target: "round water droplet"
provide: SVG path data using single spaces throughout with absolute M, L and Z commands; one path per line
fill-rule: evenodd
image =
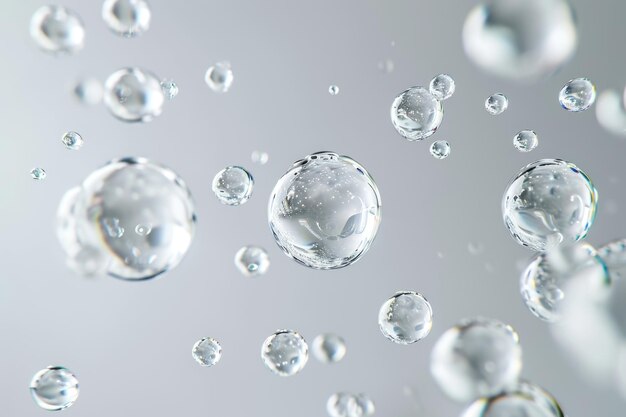
M 49 367 L 38 372 L 33 376 L 30 386 L 30 391 L 37 405 L 42 408 L 49 411 L 58 411 L 69 407 L 77 400 L 79 393 L 79 386 L 78 381 L 74 374 L 64 367 L 54 366 L 56 367 Z
M 140 158 L 128 158 L 113 161 L 89 175 L 83 182 L 79 192 L 69 196 L 64 205 L 70 207 L 71 221 L 64 220 L 66 215 L 58 217 L 65 227 L 64 236 L 71 238 L 69 242 L 61 240 L 67 255 L 71 260 L 84 248 L 96 252 L 105 272 L 114 277 L 131 280 L 136 280 L 152 278 L 178 265 L 190 246 L 195 228 L 194 205 L 189 191 L 184 182 L 172 170 Z
M 257 163 L 261 165 L 265 165 L 268 161 L 269 160 L 269 156 L 267 152 L 257 150 L 252 152 L 251 157 L 252 162 Z
M 409 291 L 404 291 L 397 293 L 383 304 L 379 310 L 378 323 L 381 331 L 385 337 L 396 343 L 405 345 L 414 343 L 424 338 L 429 334 L 432 327 L 433 314 L 432 309 L 428 301 L 420 293 Z
M 75 86 L 73 91 L 76 98 L 82 103 L 88 105 L 94 105 L 99 104 L 102 100 L 104 92 L 103 86 L 101 82 L 94 78 L 89 78 L 79 81 Z
M 222 347 L 218 341 L 210 337 L 206 337 L 197 341 L 192 348 L 192 356 L 201 366 L 208 367 L 215 365 L 220 361 L 222 354 Z
M 102 18 L 111 31 L 121 36 L 129 38 L 135 37 L 140 35 L 149 29 L 151 17 L 151 12 L 147 3 L 143 0 L 105 0 L 102 9 Z
M 172 80 L 164 80 L 162 81 L 161 82 L 161 86 L 163 93 L 168 100 L 171 100 L 177 96 L 179 92 L 179 89 L 176 83 Z
M 522 353 L 518 335 L 511 327 L 496 320 L 479 318 L 464 321 L 446 331 L 439 339 L 433 348 L 431 360 L 431 372 L 442 390 L 453 400 L 463 402 L 495 395 L 516 383 L 522 368 Z
M 408 89 L 397 96 L 394 100 L 391 107 L 391 120 L 393 125 L 398 132 L 409 141 L 422 140 L 434 134 L 442 122 L 443 116 L 443 108 L 441 102 L 427 90 L 422 87 L 416 86 Z
M 327 402 L 327 410 L 330 417 L 366 417 L 374 414 L 375 408 L 373 401 L 366 394 L 354 394 L 343 392 L 339 392 L 332 395 L 329 398 Z
M 161 113 L 165 97 L 158 78 L 149 72 L 138 68 L 124 68 L 115 72 L 108 77 L 105 83 L 105 90 L 104 101 L 110 112 L 116 117 L 121 120 L 129 122 L 148 122 Z
M 450 76 L 446 74 L 440 74 L 433 78 L 430 82 L 429 90 L 432 95 L 438 100 L 442 101 L 448 99 L 454 94 L 455 90 L 455 83 L 454 79 Z
M 270 261 L 268 253 L 261 247 L 249 245 L 241 248 L 235 255 L 235 265 L 244 275 L 253 276 L 262 275 L 266 273 L 270 265 Z
M 233 82 L 234 78 L 230 63 L 225 61 L 223 61 L 215 64 L 208 68 L 205 75 L 205 80 L 207 84 L 214 92 L 223 93 L 227 92 L 230 88 Z
M 221 203 L 228 205 L 235 206 L 243 204 L 248 201 L 252 194 L 254 182 L 252 175 L 242 167 L 234 166 L 229 166 L 217 173 L 212 182 L 212 189 L 215 194 Z
M 33 168 L 30 172 L 31 177 L 35 180 L 43 180 L 46 178 L 47 174 L 45 170 L 41 168 L 37 167 Z
M 474 7 L 465 20 L 463 31 L 463 42 L 465 51 L 471 61 L 486 72 L 507 78 L 535 80 L 551 74 L 573 56 L 577 45 L 577 32 L 573 10 L 567 0 L 487 0 Z
M 517 242 L 536 251 L 543 251 L 561 244 L 570 244 L 584 238 L 594 221 L 598 197 L 596 190 L 588 176 L 571 163 L 556 159 L 543 159 L 526 166 L 510 182 L 504 194 L 502 202 L 502 212 L 505 225 Z
M 321 362 L 326 363 L 334 363 L 342 360 L 346 353 L 346 348 L 345 341 L 338 335 L 330 333 L 318 335 L 312 342 L 311 350 L 315 358 Z
M 331 85 L 328 90 L 330 94 L 334 96 L 335 95 L 339 94 L 339 87 L 335 85 Z
M 303 369 L 308 360 L 308 346 L 304 338 L 297 332 L 290 330 L 280 330 L 267 338 L 263 344 L 261 353 L 262 359 L 266 366 L 274 373 L 281 376 L 290 376 L 294 375 Z
M 535 149 L 538 145 L 538 138 L 535 132 L 531 130 L 522 130 L 514 136 L 513 140 L 513 144 L 516 149 L 521 152 L 529 152 Z
M 451 149 L 450 145 L 447 141 L 443 140 L 439 140 L 431 143 L 430 151 L 431 155 L 437 159 L 445 159 L 450 155 Z
M 32 38 L 43 51 L 54 53 L 63 53 L 72 54 L 78 52 L 84 47 L 85 29 L 81 19 L 76 13 L 71 10 L 61 6 L 48 5 L 40 7 L 32 16 L 30 24 L 30 33 Z
M 84 141 L 81 135 L 76 132 L 72 131 L 67 131 L 62 137 L 62 142 L 66 148 L 66 149 L 71 150 L 78 150 L 84 145 Z
M 508 100 L 505 95 L 500 93 L 496 93 L 488 97 L 485 102 L 485 108 L 488 113 L 492 115 L 498 115 L 502 113 L 507 110 L 508 106 Z
M 596 89 L 594 84 L 587 78 L 576 78 L 566 83 L 559 93 L 559 101 L 562 107 L 567 110 L 573 112 L 578 112 L 586 110 L 596 101 Z
M 334 269 L 344 267 L 356 261 L 368 250 L 376 235 L 381 219 L 381 201 L 377 186 L 364 167 L 349 157 L 329 152 L 320 152 L 309 156 L 295 163 L 291 169 L 278 181 L 270 197 L 268 215 L 270 227 L 278 244 L 286 254 L 305 266 L 317 269 Z

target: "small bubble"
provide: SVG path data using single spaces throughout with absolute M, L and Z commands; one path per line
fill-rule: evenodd
M 80 80 L 75 86 L 73 92 L 76 98 L 82 103 L 88 105 L 97 105 L 102 101 L 104 90 L 102 83 L 98 79 L 92 78 L 86 78 L 88 79 Z
M 384 336 L 396 343 L 405 345 L 414 343 L 426 337 L 430 332 L 433 322 L 433 312 L 430 304 L 421 294 L 411 291 L 405 291 L 397 293 L 383 304 L 379 311 L 378 321 L 380 329 Z
M 135 37 L 140 35 L 149 29 L 151 17 L 151 12 L 147 2 L 140 0 L 105 0 L 102 9 L 102 18 L 111 31 L 121 36 L 129 38 Z
M 62 137 L 62 142 L 66 148 L 66 149 L 71 150 L 78 150 L 84 145 L 84 141 L 81 135 L 76 132 L 72 131 L 67 131 Z
M 315 358 L 321 362 L 326 363 L 334 363 L 342 360 L 346 353 L 346 348 L 345 341 L 339 335 L 329 333 L 319 335 L 313 340 L 311 350 Z
M 559 102 L 564 109 L 573 112 L 578 112 L 586 110 L 596 101 L 596 89 L 594 84 L 587 78 L 577 78 L 567 82 L 560 91 L 559 96 Z
M 485 102 L 485 108 L 488 113 L 492 115 L 498 115 L 502 113 L 507 110 L 508 106 L 508 100 L 505 95 L 500 93 L 496 93 L 488 97 Z
M 150 225 L 142 224 L 137 224 L 135 228 L 135 232 L 140 236 L 146 236 L 150 234 L 152 230 L 152 228 Z
M 242 274 L 249 276 L 253 276 L 262 275 L 266 273 L 270 265 L 270 260 L 267 251 L 261 247 L 249 245 L 241 248 L 235 255 L 235 264 Z
M 255 150 L 256 151 L 253 151 L 251 155 L 251 159 L 253 163 L 257 163 L 261 165 L 265 165 L 268 161 L 269 160 L 269 156 L 267 152 Z
M 204 337 L 195 343 L 192 349 L 192 356 L 200 366 L 209 367 L 215 365 L 220 361 L 222 354 L 222 348 L 219 342 L 211 337 Z
M 339 87 L 336 85 L 331 85 L 328 90 L 330 94 L 334 96 L 338 94 L 339 92 Z
M 377 66 L 379 70 L 380 71 L 385 74 L 389 74 L 393 72 L 395 68 L 395 65 L 393 60 L 389 59 L 385 59 L 378 62 Z
M 46 171 L 42 168 L 36 167 L 37 168 L 33 168 L 30 172 L 31 177 L 35 180 L 43 180 L 45 179 L 47 175 Z
M 304 338 L 297 332 L 290 330 L 280 330 L 268 337 L 263 344 L 261 354 L 264 364 L 274 373 L 280 376 L 290 376 L 294 375 L 302 370 L 308 361 L 308 346 Z
M 78 52 L 84 47 L 85 29 L 81 19 L 74 11 L 61 6 L 50 6 L 41 6 L 33 15 L 30 24 L 30 33 L 32 38 L 42 50 L 52 53 L 59 53 L 72 54 Z
M 439 140 L 431 143 L 430 151 L 431 155 L 437 159 L 445 159 L 450 155 L 451 149 L 450 145 L 447 141 L 443 140 Z
M 251 196 L 253 189 L 254 181 L 252 175 L 242 167 L 234 166 L 229 166 L 217 173 L 212 182 L 212 189 L 215 194 L 221 203 L 233 206 L 244 204 Z
M 531 130 L 523 130 L 516 134 L 513 140 L 514 147 L 521 152 L 529 152 L 535 149 L 538 145 L 538 138 L 535 132 Z
M 226 93 L 230 88 L 233 82 L 234 78 L 230 63 L 226 61 L 221 61 L 208 68 L 205 75 L 205 81 L 210 88 L 215 92 L 222 93 Z
M 417 86 L 408 89 L 399 94 L 393 101 L 390 112 L 392 124 L 399 134 L 410 141 L 422 140 L 434 134 L 441 124 L 443 117 L 443 108 L 441 102 L 425 88 Z
M 79 384 L 75 375 L 64 367 L 56 366 L 44 369 L 36 373 L 33 377 L 30 384 L 30 392 L 37 405 L 44 410 L 53 411 L 58 411 L 70 407 L 77 399 L 79 395 Z
M 430 82 L 429 90 L 432 95 L 440 101 L 445 100 L 449 98 L 454 94 L 455 90 L 455 83 L 454 79 L 450 76 L 446 74 L 440 74 L 433 78 Z
M 354 394 L 343 392 L 339 392 L 332 395 L 327 402 L 327 411 L 330 417 L 368 417 L 374 414 L 375 408 L 373 401 L 366 394 Z
M 117 118 L 126 122 L 147 122 L 151 120 L 162 112 L 162 108 L 165 98 L 160 82 L 156 76 L 148 71 L 136 67 L 120 69 L 109 76 L 105 83 L 105 91 L 104 100 L 105 104 L 111 113 Z
M 168 100 L 171 100 L 177 96 L 179 92 L 179 89 L 176 83 L 172 80 L 163 80 L 160 85 L 165 96 Z

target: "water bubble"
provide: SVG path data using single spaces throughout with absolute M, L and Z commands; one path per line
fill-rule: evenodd
M 210 337 L 204 337 L 195 343 L 192 349 L 192 356 L 201 366 L 208 367 L 215 365 L 220 361 L 222 353 L 222 347 L 218 341 Z
M 334 269 L 348 266 L 357 260 L 368 250 L 376 235 L 381 219 L 381 201 L 377 186 L 364 167 L 349 157 L 329 152 L 320 152 L 295 162 L 291 169 L 278 181 L 270 197 L 268 213 L 269 223 L 276 241 L 286 254 L 305 266 L 317 269 Z
M 84 145 L 84 141 L 81 135 L 73 131 L 69 131 L 63 134 L 61 141 L 68 150 L 78 150 Z
M 58 411 L 69 407 L 77 400 L 79 393 L 79 386 L 78 381 L 74 374 L 64 367 L 56 366 L 54 367 L 48 367 L 36 373 L 33 377 L 30 384 L 30 391 L 37 405 L 43 409 L 50 411 Z
M 303 369 L 308 360 L 308 346 L 304 338 L 297 332 L 290 330 L 281 330 L 276 332 L 266 339 L 263 345 L 261 354 L 264 364 L 274 373 L 281 376 L 290 376 L 294 375 Z
M 36 167 L 37 168 L 33 168 L 30 172 L 31 177 L 35 180 L 43 180 L 45 179 L 47 175 L 46 171 L 42 168 Z
M 488 113 L 492 115 L 498 115 L 502 113 L 507 110 L 508 106 L 508 100 L 505 95 L 500 93 L 496 93 L 488 97 L 485 102 L 485 108 Z
M 433 314 L 432 309 L 429 303 L 421 294 L 411 291 L 404 291 L 397 293 L 383 304 L 379 310 L 378 323 L 381 331 L 385 337 L 396 343 L 405 345 L 414 343 L 426 337 L 430 332 L 433 322 Z
M 138 36 L 146 32 L 149 28 L 151 17 L 151 12 L 147 2 L 140 0 L 105 0 L 102 9 L 102 18 L 111 31 L 121 36 L 129 38 Z
M 212 184 L 212 189 L 215 194 L 221 203 L 228 205 L 235 206 L 243 204 L 250 198 L 253 190 L 254 181 L 252 175 L 242 167 L 234 166 L 229 166 L 218 172 L 214 178 Z
M 223 61 L 215 64 L 208 68 L 205 75 L 205 80 L 207 84 L 214 92 L 223 93 L 227 92 L 230 88 L 233 82 L 234 78 L 230 63 L 225 61 Z
M 562 107 L 567 110 L 573 112 L 578 112 L 586 110 L 596 101 L 596 89 L 594 84 L 587 78 L 577 78 L 567 82 L 560 91 L 559 96 L 559 101 Z
M 570 244 L 584 238 L 594 221 L 598 196 L 595 188 L 587 175 L 571 163 L 556 159 L 543 159 L 528 165 L 519 172 L 508 185 L 502 200 L 502 211 L 504 223 L 517 242 L 536 251 L 543 251 L 555 246 Z
M 453 400 L 463 402 L 498 394 L 504 389 L 516 383 L 522 368 L 522 353 L 518 335 L 512 327 L 495 320 L 479 318 L 464 321 L 446 331 L 439 339 L 433 348 L 431 360 L 431 372 L 442 390 Z
M 427 90 L 422 87 L 416 86 L 408 89 L 397 96 L 394 100 L 391 107 L 391 121 L 398 133 L 410 141 L 422 140 L 434 134 L 442 122 L 443 116 L 443 108 L 441 102 Z
M 375 411 L 375 407 L 373 402 L 366 394 L 352 394 L 344 392 L 338 392 L 329 397 L 327 404 L 327 410 L 330 417 L 365 417 L 373 415 Z
M 339 87 L 335 85 L 331 85 L 328 90 L 331 95 L 337 95 L 339 92 Z
M 346 353 L 346 347 L 344 339 L 336 334 L 328 333 L 318 335 L 313 341 L 311 348 L 314 357 L 321 362 L 326 363 L 334 363 L 342 360 Z
M 549 75 L 554 72 L 573 56 L 577 45 L 577 33 L 573 10 L 567 0 L 487 0 L 473 8 L 466 18 L 463 30 L 463 42 L 465 51 L 472 62 L 485 71 L 500 76 L 520 80 L 535 80 Z
M 147 71 L 135 67 L 121 69 L 115 72 L 108 77 L 105 83 L 105 90 L 104 101 L 110 112 L 117 118 L 123 121 L 132 122 L 148 122 L 161 113 L 165 97 L 158 78 L 154 75 Z
M 270 265 L 270 260 L 267 251 L 261 247 L 249 245 L 243 247 L 236 253 L 234 261 L 236 266 L 244 275 L 253 276 L 262 275 L 266 273 Z
M 54 53 L 62 53 L 73 54 L 84 48 L 85 29 L 81 19 L 74 11 L 61 6 L 49 5 L 40 7 L 32 16 L 30 24 L 30 33 L 32 38 L 43 51 Z
M 611 90 L 607 90 L 598 95 L 596 107 L 596 117 L 599 124 L 610 133 L 620 136 L 626 136 L 626 112 L 624 108 L 621 95 L 617 91 Z
M 379 61 L 377 65 L 378 69 L 382 72 L 386 74 L 389 74 L 393 72 L 395 67 L 393 60 L 389 59 L 384 59 L 386 60 Z
M 455 83 L 454 79 L 450 76 L 446 74 L 439 74 L 430 81 L 429 90 L 432 95 L 438 100 L 442 101 L 448 99 L 454 94 L 455 90 Z
M 257 150 L 252 152 L 251 157 L 252 162 L 257 163 L 261 165 L 265 165 L 268 161 L 269 160 L 269 156 L 267 152 Z
M 531 130 L 522 130 L 514 136 L 513 140 L 513 144 L 516 149 L 521 152 L 529 152 L 535 149 L 538 145 L 538 138 L 535 132 Z
M 447 141 L 443 140 L 439 140 L 431 143 L 430 151 L 431 155 L 437 159 L 445 159 L 450 155 L 451 149 L 450 145 Z
M 88 259 L 98 260 L 100 270 L 114 277 L 130 280 L 136 280 L 152 278 L 178 265 L 190 246 L 195 228 L 194 205 L 189 191 L 184 182 L 170 169 L 139 158 L 126 158 L 113 161 L 89 175 L 83 182 L 79 191 L 74 191 L 64 198 L 59 209 L 59 237 L 68 257 L 72 260 L 84 249 L 93 254 Z
M 176 83 L 172 80 L 164 80 L 162 81 L 161 82 L 161 86 L 163 93 L 168 100 L 171 100 L 177 96 L 179 92 L 179 89 Z
M 102 100 L 104 92 L 103 86 L 101 82 L 94 78 L 88 78 L 78 82 L 74 88 L 73 92 L 75 96 L 78 100 L 84 104 L 91 105 L 95 105 L 99 104 Z

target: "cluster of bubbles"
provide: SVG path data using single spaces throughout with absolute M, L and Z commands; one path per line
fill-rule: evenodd
M 365 394 L 353 394 L 345 392 L 339 392 L 330 396 L 327 402 L 327 411 L 330 417 L 367 417 L 373 415 L 375 411 L 375 406 L 372 400 Z

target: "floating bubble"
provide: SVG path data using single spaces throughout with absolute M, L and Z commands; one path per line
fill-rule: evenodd
M 326 363 L 334 363 L 342 360 L 346 353 L 346 347 L 344 339 L 336 334 L 328 333 L 318 335 L 313 341 L 311 348 L 314 357 L 321 362 Z
M 508 100 L 505 95 L 500 93 L 496 93 L 488 97 L 485 102 L 485 108 L 488 113 L 492 115 L 498 115 L 502 113 L 507 110 L 508 106 Z
M 269 156 L 267 152 L 257 150 L 252 152 L 251 157 L 252 162 L 257 163 L 261 165 L 265 165 L 268 161 L 269 160 Z
M 381 331 L 385 337 L 396 343 L 406 345 L 414 343 L 426 337 L 430 332 L 433 322 L 433 312 L 430 304 L 421 294 L 411 291 L 405 291 L 397 293 L 383 304 L 379 310 L 378 323 Z
M 381 220 L 381 201 L 377 186 L 364 167 L 349 157 L 320 151 L 294 163 L 292 167 L 276 184 L 270 198 L 268 213 L 269 224 L 277 243 L 285 253 L 303 265 L 316 269 L 334 269 L 347 266 L 358 260 L 369 248 L 375 237 Z
M 261 247 L 249 245 L 241 248 L 235 255 L 235 264 L 241 273 L 248 276 L 253 276 L 262 275 L 266 273 L 270 265 L 270 260 L 267 251 Z
M 521 152 L 529 152 L 535 149 L 538 145 L 538 138 L 535 132 L 531 130 L 522 130 L 514 136 L 513 140 L 513 144 L 516 149 Z
M 308 361 L 308 346 L 304 338 L 297 332 L 290 330 L 280 330 L 267 338 L 263 344 L 261 355 L 264 363 L 273 373 L 282 376 L 290 376 L 294 375 L 302 370 Z
M 344 392 L 339 392 L 332 395 L 327 402 L 327 410 L 330 417 L 365 417 L 373 415 L 375 411 L 375 407 L 373 402 L 366 394 L 352 394 Z
M 83 182 L 79 191 L 73 191 L 62 200 L 58 219 L 59 237 L 71 264 L 79 254 L 87 251 L 89 261 L 95 263 L 96 269 L 117 278 L 136 280 L 152 278 L 178 265 L 190 246 L 195 228 L 195 219 L 194 207 L 189 190 L 181 179 L 169 169 L 140 158 L 127 158 L 113 161 L 89 175 Z
M 445 332 L 436 343 L 432 351 L 431 364 L 431 372 L 442 390 L 453 400 L 461 402 L 467 402 L 478 398 L 494 396 L 508 387 L 514 386 L 518 379 L 522 366 L 522 353 L 518 335 L 512 327 L 495 320 L 479 318 L 470 320 L 465 320 Z
M 204 337 L 195 343 L 192 350 L 192 356 L 201 366 L 208 367 L 215 365 L 220 361 L 222 353 L 222 347 L 218 341 L 210 337 Z
M 502 200 L 502 211 L 504 223 L 517 242 L 536 251 L 543 251 L 562 244 L 570 244 L 584 238 L 594 221 L 598 197 L 595 187 L 587 175 L 571 163 L 556 159 L 543 159 L 530 164 L 521 170 L 508 185 Z
M 463 30 L 463 43 L 466 54 L 477 66 L 489 73 L 508 78 L 520 80 L 535 80 L 549 75 L 554 72 L 573 56 L 577 46 L 577 32 L 573 9 L 567 0 L 486 0 L 471 10 L 466 19 Z
M 88 78 L 78 82 L 74 88 L 73 92 L 75 96 L 78 100 L 84 104 L 91 105 L 95 105 L 99 104 L 102 100 L 104 92 L 103 86 L 101 82 L 94 78 Z
M 30 172 L 31 177 L 35 180 L 43 180 L 47 177 L 47 173 L 46 172 L 43 168 L 35 167 L 37 168 L 33 168 Z
M 243 204 L 248 201 L 252 194 L 254 182 L 252 175 L 242 167 L 234 166 L 229 166 L 218 172 L 214 178 L 212 184 L 212 189 L 215 194 L 221 203 L 228 205 L 235 206 Z
M 172 80 L 164 80 L 162 81 L 161 82 L 161 86 L 164 96 L 169 100 L 171 100 L 177 96 L 179 92 L 179 89 L 176 83 Z
M 84 47 L 85 29 L 82 21 L 78 15 L 73 11 L 61 6 L 50 5 L 40 7 L 33 15 L 30 22 L 30 33 L 32 38 L 42 50 L 52 53 L 61 53 L 72 54 L 78 52 Z
M 81 135 L 73 131 L 69 131 L 63 134 L 61 141 L 68 150 L 78 150 L 84 145 L 84 141 Z
M 472 255 L 478 255 L 484 252 L 484 246 L 479 242 L 473 242 L 473 241 L 468 243 L 468 252 Z
M 442 101 L 447 99 L 453 95 L 455 91 L 455 83 L 454 79 L 450 76 L 446 74 L 439 74 L 430 81 L 429 91 L 436 99 Z
M 559 96 L 559 101 L 562 107 L 567 110 L 573 112 L 578 112 L 586 110 L 596 101 L 596 89 L 594 84 L 587 78 L 577 78 L 567 82 L 560 91 Z
M 230 63 L 225 61 L 221 61 L 213 65 L 206 71 L 205 78 L 206 83 L 214 92 L 223 93 L 227 92 L 230 88 L 233 82 L 234 78 Z
M 50 411 L 58 411 L 70 407 L 77 399 L 79 395 L 79 384 L 77 379 L 74 374 L 64 367 L 56 366 L 54 367 L 48 367 L 36 373 L 33 377 L 30 384 L 30 392 L 37 405 L 43 409 Z
M 137 37 L 145 32 L 149 29 L 151 17 L 151 12 L 147 2 L 140 0 L 105 0 L 102 9 L 102 18 L 111 31 L 118 35 L 129 38 Z
M 442 122 L 443 116 L 443 108 L 441 102 L 427 90 L 422 87 L 416 86 L 408 89 L 397 96 L 394 100 L 391 107 L 391 121 L 398 133 L 410 141 L 422 140 L 434 134 Z
M 430 151 L 431 155 L 437 159 L 445 159 L 450 155 L 451 149 L 450 145 L 447 141 L 443 140 L 439 140 L 431 143 Z
M 148 122 L 161 113 L 165 97 L 158 78 L 154 75 L 147 71 L 135 67 L 121 69 L 115 72 L 108 77 L 105 83 L 105 91 L 104 100 L 105 104 L 111 113 L 117 118 L 123 121 L 130 122 Z
M 386 74 L 389 74 L 393 72 L 395 67 L 394 61 L 390 59 L 386 59 L 378 62 L 377 66 L 379 70 L 380 71 Z
M 598 95 L 596 107 L 596 117 L 599 124 L 606 130 L 611 133 L 622 137 L 626 136 L 626 112 L 624 108 L 621 95 L 617 91 L 611 90 L 607 90 Z
M 331 85 L 328 90 L 330 94 L 334 96 L 335 95 L 339 94 L 339 87 L 335 85 Z

